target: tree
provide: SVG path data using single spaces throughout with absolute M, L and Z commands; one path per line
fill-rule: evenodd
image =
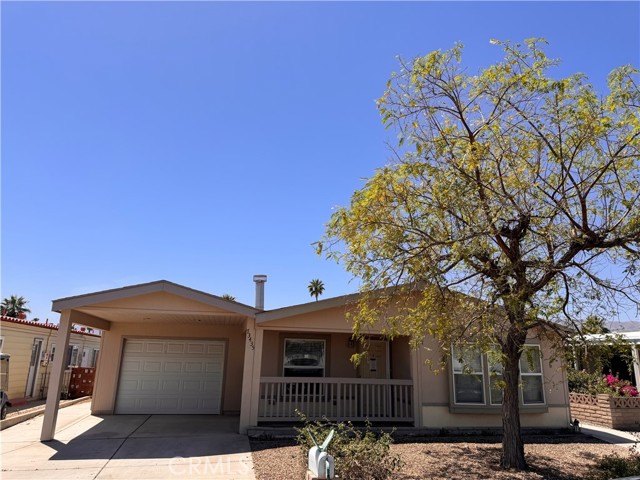
M 325 289 L 324 284 L 321 280 L 317 279 L 312 279 L 314 280 L 311 280 L 308 286 L 308 290 L 310 294 L 310 296 L 315 297 L 316 301 L 318 301 L 318 297 L 323 294 L 324 290 Z
M 223 299 L 231 301 L 236 301 L 236 297 L 230 294 L 225 293 L 220 297 Z
M 635 67 L 617 67 L 608 77 L 609 94 L 601 97 L 580 73 L 556 80 L 547 74 L 558 62 L 545 56 L 542 39 L 530 39 L 523 45 L 491 40 L 504 48 L 504 59 L 472 75 L 462 66 L 462 44 L 403 63 L 399 72 L 393 74 L 378 105 L 384 124 L 398 130 L 399 140 L 394 162 L 380 169 L 353 195 L 349 206 L 337 209 L 330 219 L 325 235 L 317 244 L 317 251 L 341 262 L 354 277 L 361 279 L 363 296 L 353 317 L 355 333 L 381 318 L 386 318 L 388 335 L 411 334 L 413 346 L 418 346 L 426 334 L 435 335 L 446 353 L 452 345 L 470 342 L 487 352 L 497 347 L 503 373 L 503 451 L 500 465 L 506 468 L 526 469 L 520 426 L 518 394 L 520 357 L 527 334 L 561 331 L 556 322 L 575 324 L 576 317 L 624 302 L 637 302 L 640 229 L 640 95 Z
M 594 334 L 606 334 L 611 332 L 605 325 L 606 322 L 605 319 L 597 315 L 589 315 L 584 321 L 581 326 L 581 332 L 583 335 Z
M 27 307 L 28 302 L 23 296 L 11 295 L 10 297 L 3 299 L 1 306 L 3 314 L 9 317 L 18 318 L 25 315 L 31 311 Z

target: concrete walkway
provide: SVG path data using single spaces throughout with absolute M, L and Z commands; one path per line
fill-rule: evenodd
M 636 436 L 634 433 L 622 431 L 600 426 L 583 424 L 581 428 L 582 433 L 593 436 L 594 437 L 605 442 L 628 448 L 632 446 L 637 442 L 640 441 L 640 436 Z
M 237 434 L 238 417 L 203 415 L 133 415 L 91 416 L 89 402 L 84 402 L 59 410 L 55 440 L 48 442 L 39 442 L 43 417 L 39 416 L 4 430 L 0 433 L 2 480 L 43 478 L 52 479 L 165 479 L 194 478 L 255 480 L 250 447 L 247 436 Z

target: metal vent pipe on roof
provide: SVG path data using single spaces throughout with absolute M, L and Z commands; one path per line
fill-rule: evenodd
M 264 285 L 267 281 L 267 275 L 259 274 L 253 276 L 253 280 L 256 284 L 256 289 L 255 308 L 262 310 L 264 310 Z

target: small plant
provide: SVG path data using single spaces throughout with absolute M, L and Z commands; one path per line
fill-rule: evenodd
M 610 455 L 606 455 L 600 458 L 596 464 L 595 470 L 590 473 L 587 480 L 607 480 L 615 478 L 627 477 L 640 475 L 640 452 L 638 449 L 638 439 L 630 449 L 630 455 L 625 457 L 619 455 L 615 453 Z
M 364 432 L 354 426 L 349 422 L 309 421 L 305 415 L 298 411 L 297 415 L 304 424 L 302 428 L 296 428 L 297 434 L 296 439 L 301 448 L 301 455 L 306 465 L 308 450 L 314 446 L 312 437 L 322 442 L 333 428 L 335 432 L 334 436 L 326 451 L 335 458 L 336 475 L 342 480 L 385 480 L 393 477 L 396 472 L 402 467 L 403 463 L 399 456 L 391 453 L 390 448 L 393 441 L 391 434 L 382 432 L 376 434 L 371 429 L 371 424 L 367 422 Z

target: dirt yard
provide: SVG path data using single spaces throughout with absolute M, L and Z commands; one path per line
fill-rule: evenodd
M 565 436 L 541 436 L 526 439 L 525 454 L 531 470 L 523 473 L 505 471 L 498 468 L 501 446 L 497 438 L 429 438 L 417 440 L 413 439 L 406 443 L 397 443 L 392 446 L 392 452 L 400 454 L 405 464 L 396 478 L 403 480 L 432 479 L 476 479 L 567 480 L 582 479 L 593 469 L 596 459 L 603 455 L 614 453 L 625 455 L 628 449 L 602 443 L 590 437 L 582 435 Z M 305 475 L 305 467 L 300 458 L 300 450 L 293 440 L 251 440 L 257 480 L 302 480 Z

